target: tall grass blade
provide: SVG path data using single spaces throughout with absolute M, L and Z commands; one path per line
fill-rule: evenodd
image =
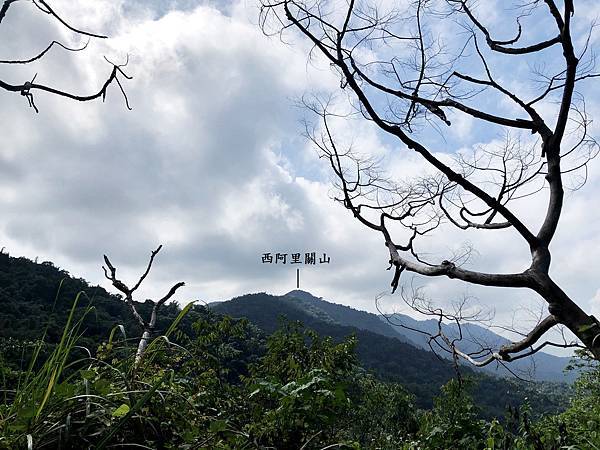
M 135 404 L 119 421 L 116 425 L 112 427 L 106 435 L 95 447 L 98 450 L 103 450 L 109 442 L 112 437 L 116 434 L 135 413 L 143 407 L 163 383 L 167 378 L 171 376 L 171 371 L 168 371 L 145 393 L 143 397 L 138 400 Z

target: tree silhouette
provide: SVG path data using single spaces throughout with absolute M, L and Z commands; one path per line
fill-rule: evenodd
M 0 78 L 0 88 L 9 92 L 18 93 L 27 99 L 28 105 L 37 112 L 39 111 L 34 99 L 34 92 L 41 91 L 82 102 L 94 100 L 100 98 L 105 99 L 108 87 L 112 84 L 116 83 L 124 97 L 127 107 L 131 110 L 126 94 L 119 77 L 131 79 L 122 69 L 127 63 L 120 65 L 112 63 L 105 57 L 106 61 L 112 66 L 111 71 L 98 91 L 91 94 L 81 95 L 36 82 L 37 74 L 30 80 L 19 84 L 12 84 Z M 56 20 L 63 26 L 75 34 L 97 39 L 106 39 L 107 36 L 82 30 L 71 25 L 56 12 L 46 0 L 32 0 L 33 5 L 40 11 L 50 16 Z M 23 65 L 32 63 L 40 60 L 46 56 L 52 48 L 59 47 L 68 52 L 78 52 L 84 50 L 87 46 L 87 42 L 84 46 L 77 48 L 71 48 L 53 39 L 48 46 L 35 55 L 24 59 L 18 59 L 0 60 L 0 65 Z M 0 9 L 0 27 L 6 18 L 8 12 L 18 0 L 4 0 Z
M 380 234 L 389 252 L 390 266 L 395 271 L 391 285 L 395 292 L 404 271 L 428 277 L 445 277 L 483 286 L 531 289 L 547 302 L 549 313 L 517 343 L 470 354 L 461 352 L 453 338 L 437 335 L 455 357 L 464 358 L 478 365 L 508 361 L 534 353 L 547 345 L 570 346 L 583 345 L 596 359 L 600 359 L 600 322 L 583 311 L 550 275 L 551 245 L 563 210 L 565 179 L 578 175 L 577 181 L 585 182 L 588 162 L 599 152 L 597 143 L 588 133 L 590 121 L 578 87 L 600 75 L 594 72 L 593 24 L 586 35 L 573 37 L 574 1 L 534 0 L 500 2 L 515 23 L 502 22 L 502 29 L 494 30 L 483 20 L 500 7 L 468 0 L 408 0 L 391 4 L 358 0 L 262 0 L 261 23 L 264 33 L 281 35 L 290 28 L 312 44 L 311 55 L 323 56 L 340 78 L 340 88 L 347 93 L 353 110 L 349 115 L 361 116 L 422 158 L 429 169 L 418 175 L 401 179 L 390 177 L 381 163 L 341 144 L 332 124 L 341 114 L 336 108 L 337 99 L 307 98 L 303 103 L 320 117 L 320 127 L 307 128 L 307 134 L 330 164 L 339 193 L 336 199 L 364 226 Z M 444 260 L 433 260 L 418 249 L 423 237 L 450 225 L 468 233 L 496 233 L 507 228 L 530 250 L 530 264 L 513 273 L 490 273 L 468 269 L 465 264 L 471 253 L 469 248 Z M 463 152 L 441 155 L 445 130 L 461 115 L 469 117 L 481 133 L 504 135 L 504 145 L 478 147 L 470 154 Z M 418 292 L 402 292 L 408 303 L 428 314 L 458 322 L 465 318 L 463 311 L 448 313 L 431 307 Z M 541 339 L 550 329 L 562 325 L 572 331 L 583 344 L 555 343 Z M 537 222 L 525 218 L 517 206 L 534 195 L 547 206 Z M 530 64 L 524 76 L 518 69 L 524 59 Z M 513 67 L 510 83 L 500 75 Z M 437 144 L 430 143 L 436 134 L 441 137 Z
M 157 249 L 152 251 L 146 268 L 144 272 L 133 287 L 129 287 L 122 281 L 116 278 L 116 274 L 117 270 L 105 254 L 104 259 L 106 266 L 103 266 L 104 275 L 111 282 L 113 286 L 125 296 L 125 301 L 131 309 L 132 314 L 142 328 L 143 333 L 138 344 L 135 359 L 135 365 L 139 364 L 149 344 L 157 323 L 158 313 L 160 309 L 167 301 L 171 299 L 178 289 L 184 286 L 185 282 L 179 282 L 172 286 L 168 292 L 160 299 L 156 301 L 152 301 L 152 308 L 149 319 L 145 320 L 139 312 L 132 296 L 141 285 L 149 273 L 155 258 L 162 248 L 161 244 Z

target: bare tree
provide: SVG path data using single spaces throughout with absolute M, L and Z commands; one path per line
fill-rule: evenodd
M 103 255 L 106 266 L 103 266 L 104 275 L 112 284 L 119 291 L 124 294 L 125 300 L 130 307 L 133 315 L 142 328 L 143 333 L 140 339 L 136 353 L 135 360 L 136 367 L 139 364 L 148 345 L 155 329 L 159 310 L 176 292 L 180 288 L 186 284 L 183 282 L 179 282 L 172 286 L 168 293 L 159 300 L 154 301 L 149 320 L 145 320 L 140 314 L 137 309 L 133 298 L 133 294 L 140 286 L 149 273 L 155 258 L 163 246 L 161 244 L 156 250 L 152 251 L 147 267 L 134 286 L 130 288 L 123 282 L 116 278 L 116 269 L 112 264 L 107 256 Z
M 342 148 L 331 124 L 338 117 L 334 99 L 305 99 L 304 103 L 321 118 L 319 127 L 308 128 L 308 135 L 331 165 L 339 194 L 336 198 L 364 226 L 380 234 L 389 252 L 393 292 L 398 287 L 403 271 L 427 277 L 445 277 L 483 286 L 530 289 L 546 301 L 548 312 L 521 340 L 483 355 L 462 354 L 450 340 L 442 336 L 457 355 L 480 366 L 534 353 L 549 343 L 539 344 L 548 331 L 562 324 L 569 329 L 596 359 L 600 359 L 600 322 L 585 312 L 550 276 L 551 246 L 562 213 L 566 179 L 585 182 L 588 162 L 598 153 L 598 144 L 588 133 L 590 119 L 587 114 L 583 95 L 575 88 L 600 76 L 595 70 L 595 55 L 590 47 L 594 24 L 586 35 L 573 38 L 574 0 L 520 0 L 500 2 L 515 22 L 496 31 L 483 21 L 483 3 L 470 0 L 409 0 L 396 2 L 385 10 L 385 3 L 366 0 L 262 0 L 261 23 L 264 33 L 273 34 L 293 29 L 312 44 L 311 56 L 321 55 L 340 77 L 340 87 L 349 97 L 352 115 L 366 119 L 420 157 L 428 168 L 427 173 L 400 180 L 389 176 L 378 161 L 365 157 L 350 146 Z M 466 268 L 470 249 L 436 261 L 419 250 L 421 237 L 451 226 L 468 233 L 496 233 L 510 228 L 531 254 L 529 265 L 512 273 L 488 273 Z M 503 145 L 478 147 L 470 154 L 459 152 L 440 157 L 440 148 L 430 143 L 437 132 L 444 144 L 444 129 L 452 125 L 451 119 L 460 115 L 468 116 L 485 133 L 504 136 Z M 547 206 L 538 223 L 528 223 L 516 206 L 534 195 Z M 509 87 L 497 73 L 524 60 L 529 61 L 529 71 Z M 436 314 L 440 320 L 460 320 L 463 316 L 425 308 L 424 312 Z
M 94 100 L 100 98 L 105 99 L 108 88 L 113 82 L 117 84 L 125 100 L 126 105 L 130 109 L 127 96 L 119 77 L 131 79 L 122 69 L 127 63 L 121 65 L 112 63 L 105 57 L 106 61 L 112 66 L 111 71 L 98 91 L 85 95 L 81 95 L 36 82 L 37 74 L 30 80 L 19 84 L 12 84 L 0 78 L 0 89 L 10 92 L 18 93 L 27 99 L 28 104 L 36 112 L 40 112 L 34 100 L 34 91 L 40 91 L 82 102 Z M 44 0 L 31 0 L 33 4 L 41 12 L 50 16 L 57 21 L 64 27 L 76 35 L 84 36 L 90 39 L 106 39 L 107 36 L 86 31 L 72 25 L 53 9 L 49 2 Z M 30 64 L 43 59 L 53 48 L 58 47 L 65 51 L 72 52 L 78 52 L 86 49 L 89 42 L 80 47 L 74 48 L 65 45 L 58 41 L 54 40 L 37 54 L 23 59 L 0 59 L 0 65 L 23 65 Z M 19 0 L 4 0 L 0 8 L 0 24 L 1 26 L 11 8 Z

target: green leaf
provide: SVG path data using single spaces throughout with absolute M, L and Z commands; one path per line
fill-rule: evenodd
M 256 394 L 260 393 L 261 390 L 258 388 L 256 389 L 252 392 L 250 393 L 249 398 L 251 398 L 255 396 Z
M 76 386 L 72 384 L 66 382 L 62 382 L 64 383 L 57 384 L 55 388 L 54 393 L 57 397 L 70 397 L 74 395 L 75 395 L 76 390 Z
M 18 413 L 18 417 L 24 419 L 30 419 L 35 416 L 35 411 L 36 413 L 35 406 L 33 405 L 20 409 Z
M 134 404 L 132 409 L 127 412 L 124 416 L 120 418 L 119 422 L 114 426 L 110 428 L 103 438 L 96 446 L 96 450 L 103 450 L 112 438 L 134 413 L 141 409 L 150 399 L 156 391 L 164 381 L 169 375 L 168 372 L 163 375 L 163 377 L 146 392 L 143 397 Z
M 123 404 L 120 406 L 114 412 L 113 410 L 112 416 L 118 418 L 124 417 L 130 410 L 129 406 L 127 404 Z
M 111 393 L 111 385 L 109 381 L 103 379 L 99 379 L 93 383 L 93 388 L 97 393 L 99 395 L 104 396 L 110 393 Z
M 80 373 L 83 379 L 91 380 L 92 379 L 95 377 L 96 373 L 94 370 L 80 370 Z
M 216 433 L 224 431 L 227 429 L 227 422 L 224 420 L 218 420 L 211 423 L 209 429 L 211 432 Z

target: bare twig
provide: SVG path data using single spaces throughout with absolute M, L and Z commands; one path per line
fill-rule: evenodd
M 183 282 L 179 282 L 169 289 L 167 294 L 157 301 L 154 301 L 149 321 L 144 320 L 137 310 L 136 303 L 133 298 L 133 293 L 138 289 L 149 273 L 153 264 L 155 258 L 162 248 L 161 244 L 156 250 L 152 251 L 146 269 L 132 288 L 130 288 L 123 282 L 115 277 L 117 270 L 106 255 L 104 255 L 105 266 L 101 266 L 105 276 L 112 284 L 116 289 L 125 295 L 125 300 L 129 306 L 133 315 L 143 329 L 143 333 L 138 345 L 136 356 L 136 366 L 141 361 L 143 354 L 149 343 L 152 334 L 155 329 L 159 310 L 162 305 L 173 297 L 177 290 L 186 284 Z

